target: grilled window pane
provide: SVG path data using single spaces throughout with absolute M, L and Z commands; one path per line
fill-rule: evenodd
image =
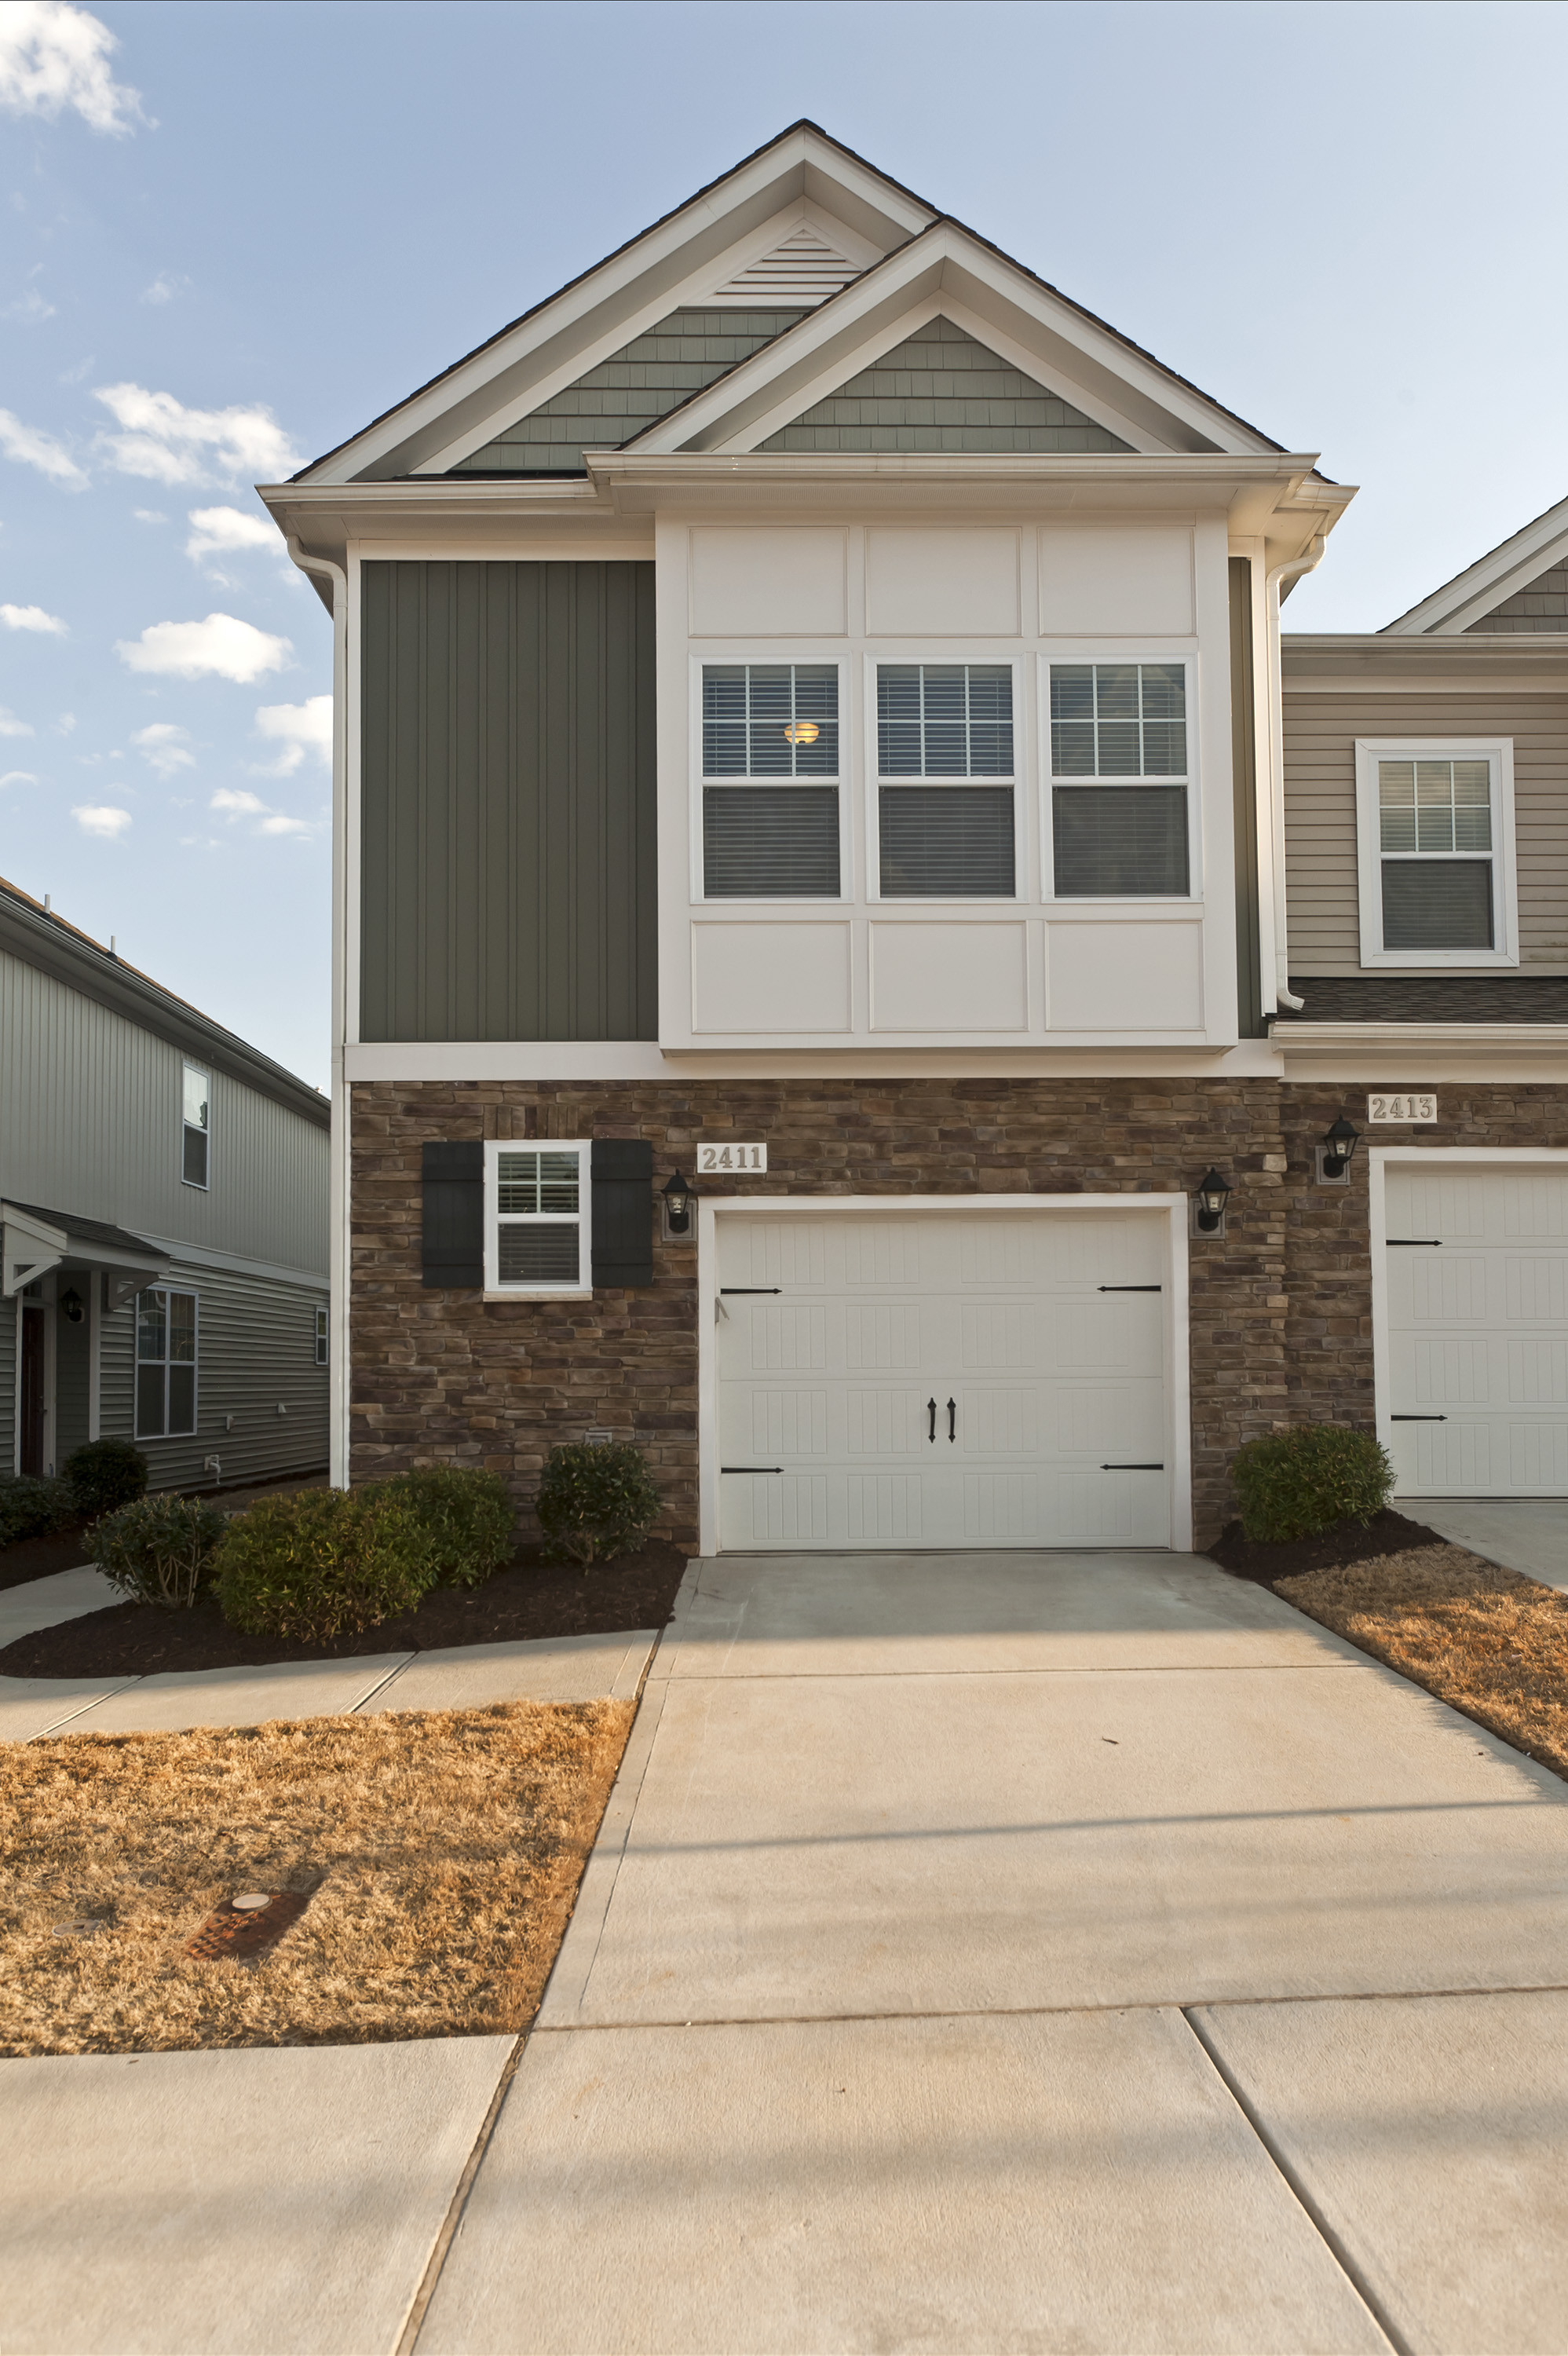
M 1137 776 L 1142 771 L 1140 732 L 1136 723 L 1118 721 L 1108 722 L 1103 719 L 1099 724 L 1097 774 L 1109 776 Z
M 1185 776 L 1187 770 L 1186 726 L 1183 722 L 1146 721 L 1143 727 L 1143 775 L 1152 776 Z
M 1418 859 L 1386 861 L 1382 866 L 1383 940 L 1384 949 L 1489 949 L 1494 946 L 1491 862 L 1450 860 L 1425 862 Z
M 1149 777 L 1186 776 L 1188 755 L 1185 705 L 1185 668 L 1179 664 L 1053 664 L 1051 675 L 1052 772 L 1055 776 Z
M 1454 815 L 1454 847 L 1457 851 L 1491 851 L 1492 843 L 1489 806 L 1478 808 L 1456 805 Z
M 1142 713 L 1145 722 L 1167 720 L 1179 722 L 1185 719 L 1185 671 L 1182 666 L 1175 664 L 1155 664 L 1141 666 L 1141 688 Z
M 1052 665 L 1051 678 L 1051 709 L 1053 721 L 1093 721 L 1094 714 L 1094 667 L 1088 665 Z
M 879 770 L 883 776 L 919 776 L 922 772 L 922 731 L 918 722 L 911 723 L 880 721 L 879 725 Z
M 501 1284 L 577 1283 L 579 1277 L 580 1230 L 577 1223 L 528 1219 L 497 1224 L 497 1273 Z
M 138 1296 L 137 1326 L 137 1357 L 139 1361 L 162 1361 L 165 1355 L 166 1331 L 165 1296 L 158 1290 L 145 1290 Z
M 1008 665 L 879 665 L 877 691 L 879 774 L 882 776 L 1012 776 L 1014 765 L 1012 674 Z
M 1093 776 L 1095 773 L 1095 731 L 1093 720 L 1083 721 L 1053 721 L 1051 726 L 1053 774 L 1059 776 Z
M 1065 787 L 1053 792 L 1054 878 L 1058 896 L 1184 896 L 1189 889 L 1187 802 L 1185 787 Z
M 837 776 L 838 765 L 837 668 L 834 664 L 705 665 L 702 686 L 703 772 L 706 776 Z
M 839 890 L 838 808 L 837 788 L 792 786 L 775 789 L 755 787 L 706 788 L 703 796 L 704 889 L 708 897 L 837 896 Z
M 880 889 L 890 897 L 1013 896 L 1015 893 L 1013 788 L 882 787 L 880 795 Z
M 197 1353 L 196 1317 L 196 1296 L 190 1293 L 174 1292 L 169 1295 L 168 1355 L 171 1362 L 194 1364 Z
M 1469 762 L 1456 761 L 1453 765 L 1454 798 L 1456 806 L 1489 805 L 1490 768 L 1488 761 Z
M 137 1437 L 158 1437 L 165 1433 L 165 1368 L 161 1364 L 139 1365 L 136 1372 L 136 1395 L 135 1425 Z
M 1138 669 L 1136 666 L 1098 665 L 1095 669 L 1097 716 L 1102 722 L 1136 720 L 1140 717 Z

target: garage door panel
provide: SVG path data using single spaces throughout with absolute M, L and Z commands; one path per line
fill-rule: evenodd
M 827 1282 L 827 1249 L 828 1238 L 820 1224 L 800 1218 L 776 1221 L 722 1223 L 720 1229 L 719 1278 L 721 1285 L 822 1287 Z
M 844 1429 L 846 1451 L 852 1456 L 916 1455 L 928 1443 L 929 1419 L 925 1395 L 918 1388 L 866 1387 L 853 1385 L 846 1387 Z
M 1568 1405 L 1568 1338 L 1549 1340 L 1516 1339 L 1507 1344 L 1507 1398 L 1511 1406 Z
M 959 1362 L 964 1370 L 976 1372 L 1018 1370 L 1036 1367 L 1040 1356 L 1040 1304 L 1036 1301 L 1018 1301 L 982 1300 L 959 1304 Z
M 918 1304 L 875 1304 L 854 1301 L 845 1311 L 845 1365 L 849 1371 L 907 1370 L 918 1368 L 923 1360 L 923 1312 Z
M 1503 1312 L 1509 1322 L 1568 1325 L 1568 1251 L 1553 1255 L 1541 1254 L 1529 1257 L 1509 1254 L 1502 1262 Z
M 926 1542 L 922 1477 L 919 1473 L 850 1474 L 846 1481 L 846 1526 L 848 1542 L 853 1545 L 920 1545 Z
M 776 1461 L 782 1457 L 826 1457 L 829 1443 L 829 1395 L 827 1388 L 736 1387 L 725 1401 L 720 1428 L 721 1450 L 726 1462 L 738 1456 L 756 1461 Z
M 931 1258 L 929 1224 L 912 1217 L 903 1221 L 858 1221 L 845 1228 L 842 1240 L 843 1282 L 850 1289 L 871 1287 L 887 1290 L 917 1288 L 933 1272 L 927 1264 Z
M 1387 1183 L 1388 1227 L 1389 1236 L 1435 1237 L 1460 1241 L 1487 1239 L 1500 1222 L 1500 1206 L 1488 1173 L 1435 1169 L 1426 1173 L 1395 1165 L 1390 1169 Z
M 824 1302 L 748 1302 L 740 1315 L 749 1333 L 751 1367 L 757 1371 L 823 1371 L 828 1366 L 828 1312 Z
M 1408 1392 L 1417 1406 L 1439 1406 L 1487 1403 L 1491 1398 L 1493 1343 L 1484 1335 L 1438 1338 L 1421 1335 L 1406 1338 L 1402 1358 L 1410 1367 Z
M 1542 1240 L 1568 1244 L 1568 1177 L 1552 1172 L 1511 1174 L 1499 1183 L 1503 1236 L 1509 1240 Z

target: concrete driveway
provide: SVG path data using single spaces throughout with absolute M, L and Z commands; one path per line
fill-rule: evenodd
M 657 1656 L 625 1766 L 538 2025 L 489 2142 L 418 2339 L 421 2356 L 530 2351 L 1560 2350 L 1568 2345 L 1568 1787 L 1262 1591 L 1188 1558 L 1100 1555 L 733 1559 L 699 1566 Z
M 1397 1509 L 1413 1521 L 1422 1522 L 1453 1542 L 1506 1568 L 1568 1592 L 1568 1497 L 1402 1497 L 1396 1500 Z

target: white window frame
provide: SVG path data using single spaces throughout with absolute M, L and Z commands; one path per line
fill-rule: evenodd
M 688 810 L 691 905 L 720 909 L 816 909 L 845 905 L 855 900 L 849 804 L 851 766 L 847 752 L 850 740 L 849 666 L 840 649 L 821 650 L 794 642 L 763 647 L 754 638 L 732 648 L 707 643 L 689 658 L 689 710 L 690 779 Z M 703 767 L 703 673 L 709 668 L 786 664 L 834 669 L 838 679 L 838 769 L 836 776 L 790 780 L 706 776 Z M 703 817 L 705 787 L 767 785 L 833 787 L 837 795 L 839 887 L 837 894 L 708 895 L 706 889 Z
M 133 1437 L 138 1441 L 192 1440 L 199 1434 L 201 1345 L 200 1293 L 188 1284 L 164 1283 L 144 1286 L 133 1298 L 133 1307 L 132 1398 Z M 167 1297 L 175 1293 L 187 1295 L 193 1301 L 195 1353 L 193 1360 L 192 1419 L 189 1429 L 173 1432 L 167 1428 L 170 1367 L 172 1363 L 167 1354 L 169 1333 Z M 161 1361 L 142 1361 L 139 1353 L 140 1323 L 140 1298 L 148 1290 L 165 1295 L 165 1355 Z M 139 1422 L 140 1373 L 144 1365 L 161 1365 L 163 1369 L 165 1430 L 155 1433 L 143 1433 Z
M 1068 909 L 1139 906 L 1167 908 L 1200 904 L 1203 899 L 1200 750 L 1200 669 L 1198 655 L 1189 645 L 1084 643 L 1043 650 L 1038 660 L 1038 751 L 1042 899 Z M 1184 776 L 1094 777 L 1057 778 L 1052 766 L 1051 676 L 1053 667 L 1178 665 L 1183 668 L 1188 762 Z M 1189 883 L 1186 894 L 1059 894 L 1056 888 L 1053 793 L 1059 782 L 1063 787 L 1141 785 L 1185 789 Z
M 189 1056 L 182 1056 L 181 1066 L 179 1176 L 181 1183 L 197 1191 L 210 1192 L 212 1180 L 213 1113 L 211 1069 L 196 1064 Z M 185 1083 L 187 1071 L 197 1073 L 204 1082 L 208 1120 L 206 1130 L 199 1132 L 206 1141 L 206 1175 L 200 1182 L 187 1178 L 185 1173 L 185 1142 L 187 1132 L 193 1126 L 185 1119 Z
M 591 1140 L 526 1139 L 485 1141 L 484 1184 L 484 1292 L 487 1301 L 577 1299 L 592 1294 L 592 1194 Z M 498 1227 L 504 1222 L 498 1207 L 499 1156 L 514 1151 L 571 1153 L 577 1157 L 579 1169 L 578 1280 L 574 1285 L 556 1280 L 537 1284 L 502 1283 L 498 1270 Z M 506 1224 L 563 1224 L 559 1215 L 507 1215 Z
M 1015 647 L 989 649 L 976 641 L 964 640 L 957 647 L 911 641 L 910 647 L 881 645 L 865 654 L 863 670 L 864 812 L 863 826 L 867 902 L 915 912 L 956 906 L 995 908 L 1030 903 L 1025 797 L 1029 722 L 1023 701 L 1025 666 Z M 905 776 L 882 776 L 880 766 L 878 675 L 880 668 L 962 664 L 965 667 L 1008 668 L 1012 677 L 1014 766 L 1010 776 L 920 777 Z M 1015 887 L 1012 894 L 883 894 L 880 877 L 880 795 L 883 786 L 1008 787 L 1013 795 Z
M 1428 738 L 1355 739 L 1356 793 L 1360 965 L 1371 969 L 1471 970 L 1519 967 L 1519 948 L 1512 739 Z M 1483 760 L 1491 767 L 1493 948 L 1387 949 L 1383 947 L 1381 830 L 1378 766 L 1383 760 Z M 1455 853 L 1456 859 L 1480 855 Z

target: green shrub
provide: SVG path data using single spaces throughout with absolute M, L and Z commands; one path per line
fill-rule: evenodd
M 150 1464 L 144 1453 L 124 1440 L 102 1439 L 80 1446 L 67 1459 L 62 1473 L 77 1511 L 86 1517 L 107 1514 L 146 1495 Z
M 1278 1543 L 1318 1534 L 1349 1520 L 1367 1525 L 1386 1504 L 1393 1487 L 1393 1467 L 1372 1433 L 1330 1423 L 1298 1426 L 1260 1437 L 1245 1445 L 1232 1461 L 1232 1476 L 1240 1501 L 1243 1531 L 1249 1539 Z
M 190 1607 L 212 1578 L 215 1551 L 226 1530 L 227 1517 L 208 1501 L 163 1494 L 134 1500 L 95 1522 L 85 1536 L 85 1552 L 114 1587 L 134 1601 L 175 1609 Z
M 229 1521 L 215 1563 L 219 1599 L 225 1619 L 246 1633 L 304 1641 L 330 1641 L 344 1633 L 363 1632 L 413 1607 L 434 1582 L 435 1547 L 425 1522 L 411 1500 L 390 1482 L 347 1491 L 310 1489 L 261 1502 Z
M 661 1505 L 641 1451 L 633 1444 L 582 1444 L 560 1445 L 551 1450 L 541 1478 L 536 1506 L 551 1558 L 572 1561 L 584 1570 L 597 1560 L 609 1560 L 640 1543 L 657 1516 Z
M 0 1475 L 0 1545 L 51 1534 L 69 1525 L 76 1516 L 76 1508 L 65 1483 L 56 1477 Z
M 432 1467 L 393 1477 L 385 1486 L 397 1491 L 412 1503 L 432 1540 L 437 1583 L 455 1587 L 477 1587 L 511 1555 L 516 1515 L 513 1501 L 505 1481 L 498 1474 L 476 1468 Z

